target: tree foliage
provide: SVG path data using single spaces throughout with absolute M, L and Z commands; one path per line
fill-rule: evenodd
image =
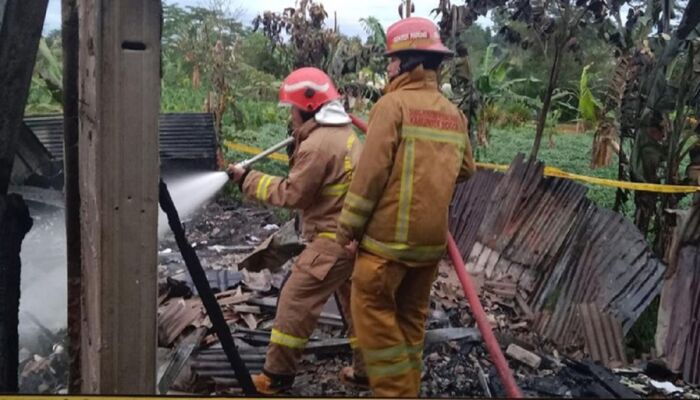
M 280 12 L 267 11 L 255 18 L 253 22 L 253 31 L 261 30 L 264 35 L 269 38 L 274 50 L 282 53 L 286 59 L 290 70 L 306 66 L 314 66 L 325 70 L 332 58 L 333 52 L 338 43 L 339 38 L 335 29 L 327 28 L 325 24 L 328 15 L 321 3 L 317 3 L 312 0 L 300 0 L 295 7 L 289 7 Z

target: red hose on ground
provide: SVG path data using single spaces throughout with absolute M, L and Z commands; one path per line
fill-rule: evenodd
M 513 398 L 522 398 L 522 395 L 496 338 L 492 330 L 473 283 L 468 273 L 458 248 L 451 234 L 448 234 L 448 252 L 471 308 L 484 342 L 489 353 L 491 360 L 494 364 L 505 388 L 508 397 Z
M 473 283 L 467 271 L 463 259 L 450 232 L 448 235 L 448 252 L 459 279 L 464 290 L 466 299 L 469 303 L 488 352 L 493 363 L 505 388 L 507 396 L 511 398 L 521 398 L 523 397 L 506 360 L 503 354 L 482 306 Z M 367 126 L 366 122 L 352 114 L 350 114 L 351 121 L 356 127 L 366 134 L 367 130 Z

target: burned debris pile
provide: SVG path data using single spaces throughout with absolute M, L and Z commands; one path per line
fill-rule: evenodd
M 654 395 L 681 395 L 694 399 L 698 392 L 674 375 L 657 376 L 646 360 L 628 360 L 623 337 L 660 290 L 665 267 L 652 255 L 640 233 L 622 217 L 593 205 L 585 196 L 585 186 L 542 175 L 542 165 L 525 163 L 519 158 L 505 175 L 483 170 L 458 188 L 451 212 L 452 230 L 479 290 L 490 321 L 524 394 L 534 396 L 627 398 Z M 251 373 L 262 370 L 278 295 L 294 255 L 301 249 L 292 221 L 277 231 L 278 222 L 270 211 L 253 208 L 222 209 L 220 204 L 211 204 L 189 231 L 190 239 L 198 243 L 197 248 L 238 347 Z M 161 290 L 159 320 L 162 361 L 159 376 L 161 393 L 240 393 L 237 381 L 215 336 L 209 333 L 210 324 L 176 253 L 161 252 Z M 425 344 L 422 394 L 428 396 L 502 396 L 506 395 L 484 348 L 451 263 L 443 262 L 434 285 Z M 351 358 L 349 342 L 340 313 L 331 298 L 309 344 L 291 395 L 360 395 L 364 394 L 340 384 L 336 374 Z M 246 221 L 232 236 L 218 238 L 210 233 L 232 232 L 228 225 Z

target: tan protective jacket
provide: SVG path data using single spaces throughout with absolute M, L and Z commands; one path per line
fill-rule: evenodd
M 319 237 L 334 239 L 337 226 L 337 219 L 342 208 L 343 200 L 348 188 L 353 169 L 358 163 L 362 145 L 349 124 L 339 126 L 321 125 L 312 118 L 294 132 L 295 144 L 295 151 L 290 160 L 290 171 L 286 178 L 269 175 L 256 171 L 250 171 L 240 187 L 246 195 L 264 203 L 275 206 L 301 210 L 302 237 L 310 242 Z
M 385 94 L 372 109 L 369 120 L 367 139 L 347 195 L 339 221 L 338 242 L 343 245 L 352 240 L 359 240 L 361 248 L 384 258 L 416 266 L 433 264 L 444 255 L 448 225 L 448 211 L 457 178 L 466 179 L 474 173 L 475 167 L 468 138 L 466 117 L 438 91 L 436 72 L 424 70 L 421 66 L 396 78 L 388 87 Z

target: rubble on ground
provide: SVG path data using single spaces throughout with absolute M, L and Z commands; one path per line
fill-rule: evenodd
M 574 315 L 585 323 L 576 338 L 563 343 L 542 333 L 542 308 L 531 301 L 532 292 L 525 289 L 521 281 L 497 272 L 503 264 L 485 257 L 485 267 L 493 273 L 475 273 L 473 277 L 492 328 L 524 394 L 533 397 L 578 397 L 601 398 L 664 397 L 700 399 L 700 389 L 684 383 L 679 375 L 651 360 L 627 360 L 622 339 L 624 327 L 604 305 L 583 297 L 562 315 Z M 239 204 L 221 199 L 206 206 L 200 214 L 186 223 L 188 238 L 195 247 L 230 328 L 239 351 L 251 373 L 258 373 L 262 368 L 280 289 L 292 262 L 283 260 L 298 250 L 289 234 L 289 227 L 271 209 Z M 159 255 L 158 369 L 159 391 L 171 394 L 242 394 L 237 381 L 215 335 L 174 242 L 167 238 L 161 243 Z M 459 282 L 451 264 L 443 261 L 433 288 L 427 327 L 421 395 L 433 397 L 475 396 L 480 397 L 505 397 L 505 392 L 482 342 Z M 371 393 L 342 385 L 338 377 L 341 368 L 351 362 L 351 351 L 340 313 L 331 297 L 306 349 L 294 387 L 287 394 L 293 396 L 367 396 Z M 67 361 L 63 341 L 44 337 L 42 350 L 23 350 L 20 369 L 22 392 L 59 393 L 65 390 Z M 489 183 L 478 175 L 473 179 L 488 191 L 496 187 L 498 182 Z M 657 279 L 655 263 L 647 260 L 642 268 L 649 268 L 653 280 Z M 477 223 L 476 233 L 467 240 L 481 240 L 488 231 L 480 231 Z M 569 272 L 573 264 L 564 261 L 559 268 Z M 514 251 L 505 249 L 501 258 L 512 257 Z M 457 240 L 463 247 L 465 238 L 455 234 Z M 285 256 L 272 254 L 282 248 Z M 468 194 L 463 188 L 456 198 Z M 478 259 L 467 266 L 473 268 Z M 556 261 L 549 264 L 556 270 Z
M 31 348 L 21 347 L 19 354 L 19 388 L 21 393 L 48 394 L 67 394 L 67 388 L 69 365 L 68 355 L 66 349 L 67 332 L 63 330 L 54 333 L 38 327 L 34 344 Z
M 536 314 L 515 282 L 487 278 L 478 274 L 475 278 L 485 310 L 522 391 L 528 396 L 583 397 L 612 397 L 671 396 L 694 398 L 700 391 L 682 383 L 677 376 L 669 376 L 667 380 L 655 381 L 640 368 L 636 369 L 619 360 L 599 359 L 609 354 L 598 352 L 596 362 L 591 359 L 591 343 L 581 339 L 561 348 L 532 329 Z M 433 289 L 424 356 L 422 396 L 482 396 L 503 397 L 505 392 L 480 338 L 458 280 L 450 263 L 446 261 L 441 264 Z M 224 244 L 229 248 L 215 251 L 208 248 L 199 252 L 235 339 L 237 346 L 251 373 L 259 373 L 262 367 L 280 288 L 290 262 L 273 272 L 265 268 L 255 272 L 238 269 L 238 264 L 247 257 L 236 246 L 255 245 L 246 234 Z M 338 376 L 341 368 L 350 363 L 351 353 L 341 317 L 331 297 L 306 350 L 295 385 L 288 394 L 294 396 L 364 396 L 370 393 L 341 385 Z M 162 336 L 168 338 L 162 345 L 164 354 L 176 352 L 182 339 L 199 327 L 208 327 L 207 316 L 183 273 L 172 275 L 171 271 L 187 269 L 173 260 L 173 254 L 167 267 L 161 269 L 162 293 L 172 293 L 161 299 L 162 316 L 177 303 L 184 311 L 159 321 Z M 241 394 L 234 375 L 214 334 L 206 334 L 170 388 L 170 393 Z M 247 227 L 262 244 L 273 231 L 260 232 L 274 217 L 271 211 L 257 209 L 257 219 Z M 220 205 L 210 205 L 189 236 L 203 238 L 220 211 Z M 588 318 L 603 323 L 596 307 L 588 306 L 582 309 Z M 615 347 L 608 353 L 619 356 Z M 609 319 L 604 326 L 612 330 Z M 192 314 L 191 308 L 197 309 L 196 318 Z M 680 392 L 668 393 L 678 387 Z M 239 213 L 251 212 L 238 208 Z M 170 321 L 175 316 L 179 324 Z M 178 337 L 168 343 L 173 335 Z

